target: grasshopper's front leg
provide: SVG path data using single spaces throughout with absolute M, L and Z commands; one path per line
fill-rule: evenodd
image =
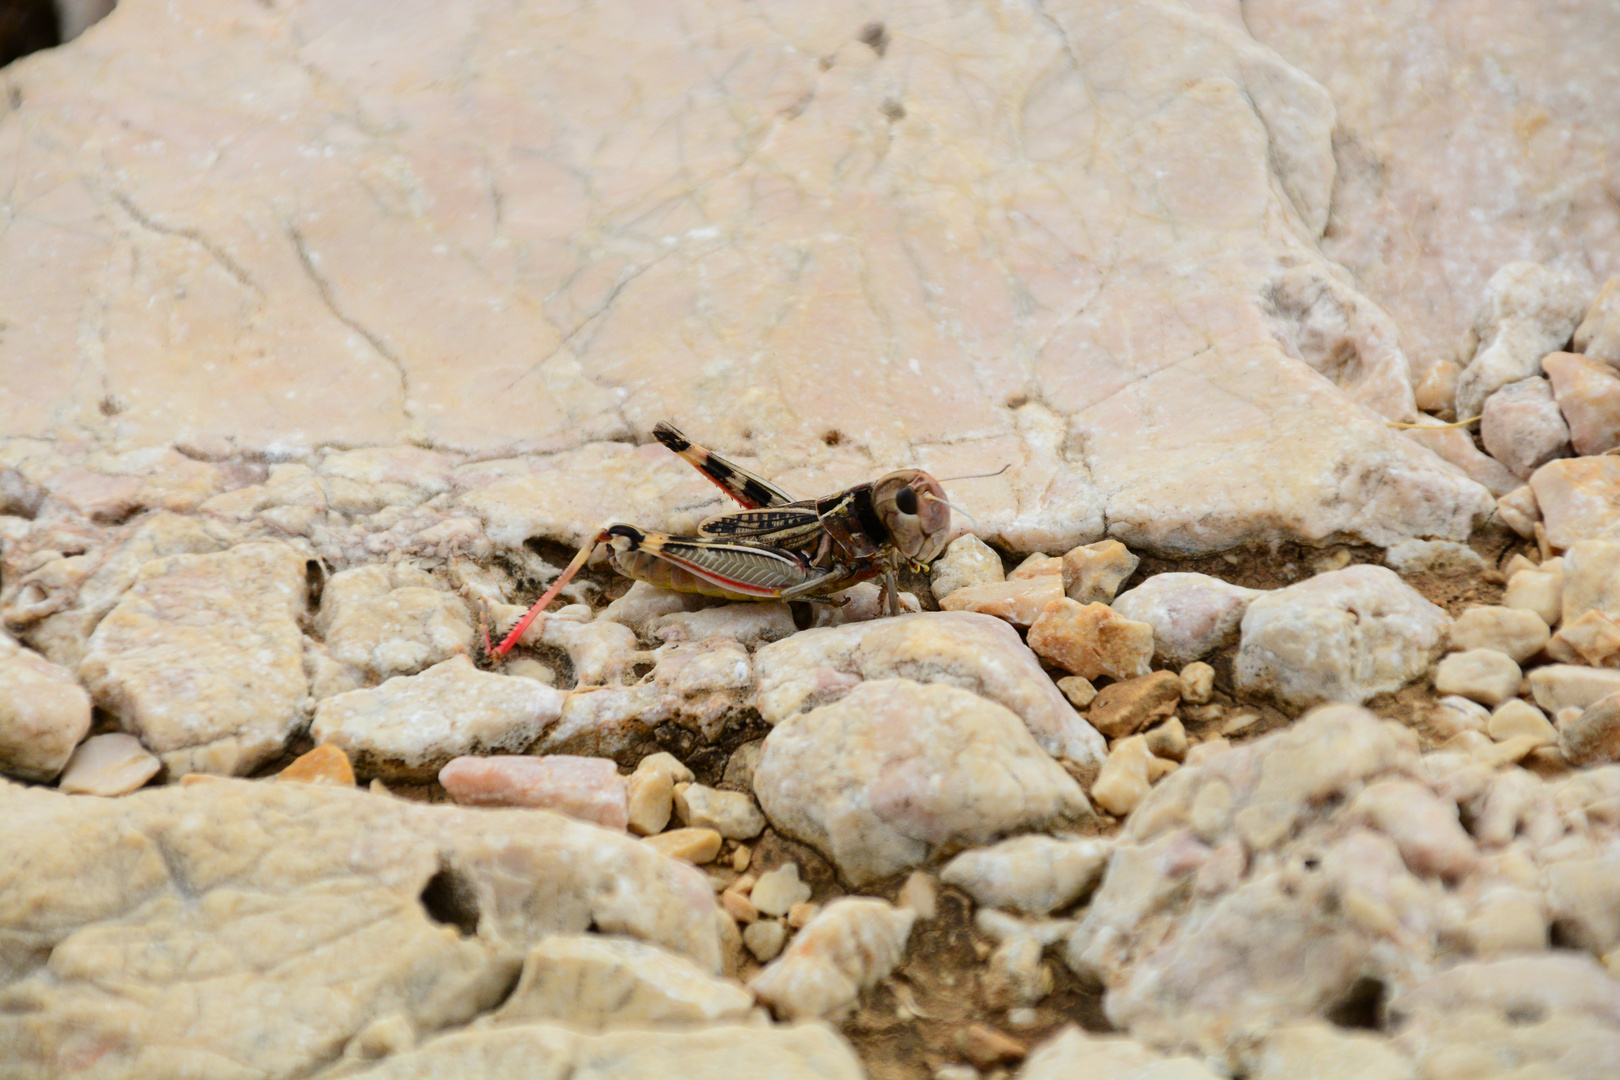
M 883 577 L 882 591 L 886 599 L 886 612 L 889 617 L 894 617 L 900 615 L 897 578 L 894 568 L 891 566 L 885 570 Z

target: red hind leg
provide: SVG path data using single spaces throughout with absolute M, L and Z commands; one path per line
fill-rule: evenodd
M 517 643 L 523 634 L 561 590 L 586 563 L 598 544 L 607 539 L 608 534 L 605 528 L 585 543 L 571 562 L 545 592 L 528 610 L 500 643 L 489 651 L 496 658 L 504 657 Z

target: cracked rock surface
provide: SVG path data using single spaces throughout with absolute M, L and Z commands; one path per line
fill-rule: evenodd
M 363 3 L 341 14 L 131 0 L 69 49 L 36 55 L 6 74 L 0 149 L 26 166 L 9 175 L 0 274 L 17 284 L 0 347 L 0 431 L 31 438 L 94 429 L 132 446 L 265 456 L 406 442 L 452 450 L 543 455 L 488 463 L 468 508 L 506 545 L 538 532 L 575 539 L 607 517 L 671 513 L 705 492 L 677 467 L 653 471 L 625 442 L 671 416 L 806 495 L 865 479 L 873 462 L 914 463 L 943 476 L 1014 467 L 969 489 L 986 537 L 1017 547 L 1062 549 L 1109 534 L 1135 547 L 1185 553 L 1273 539 L 1461 537 L 1490 510 L 1488 492 L 1381 422 L 1414 418 L 1403 328 L 1321 252 L 1335 174 L 1334 97 L 1233 19 L 1158 0 L 1119 6 L 1089 0 L 976 12 L 833 5 L 808 22 L 746 12 L 721 24 L 684 6 L 619 0 L 557 30 L 543 3 L 413 12 L 380 37 Z

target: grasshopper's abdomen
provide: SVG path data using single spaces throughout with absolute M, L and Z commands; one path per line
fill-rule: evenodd
M 624 552 L 615 552 L 609 562 L 620 573 L 627 577 L 646 582 L 657 587 L 679 592 L 694 593 L 720 598 L 739 600 L 760 600 L 761 596 L 731 590 L 723 587 L 654 555 L 647 551 L 637 550 Z
M 630 525 L 614 524 L 602 533 L 613 549 L 612 563 L 621 573 L 664 588 L 732 599 L 771 599 L 815 590 L 829 576 L 825 571 L 814 568 L 802 554 L 780 548 L 699 537 L 682 537 L 644 531 Z

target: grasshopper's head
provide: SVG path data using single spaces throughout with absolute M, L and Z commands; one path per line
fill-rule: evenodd
M 944 549 L 951 522 L 951 513 L 939 482 L 927 473 L 916 470 L 902 470 L 884 476 L 873 485 L 873 506 L 889 533 L 891 541 L 899 553 L 914 563 L 926 564 L 934 560 Z

